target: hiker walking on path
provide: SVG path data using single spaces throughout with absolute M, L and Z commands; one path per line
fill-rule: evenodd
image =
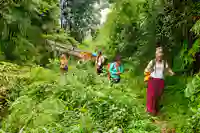
M 62 54 L 60 58 L 60 70 L 61 74 L 60 79 L 60 84 L 65 85 L 66 81 L 66 79 L 65 75 L 68 71 L 68 61 L 70 57 L 69 56 L 68 60 L 65 54 Z
M 118 83 L 120 82 L 120 75 L 124 72 L 124 68 L 121 62 L 121 57 L 119 56 L 117 56 L 115 60 L 116 61 L 110 64 L 109 65 L 109 71 L 108 75 L 111 82 Z
M 62 54 L 60 58 L 60 70 L 62 75 L 66 73 L 68 70 L 68 60 L 65 54 Z
M 102 73 L 103 72 L 103 68 L 104 58 L 101 51 L 100 52 L 99 50 L 98 55 L 96 59 L 96 71 L 98 75 Z
M 168 65 L 167 60 L 166 62 L 163 58 L 163 51 L 161 47 L 158 47 L 156 50 L 156 57 L 155 59 L 150 61 L 146 69 L 145 70 L 145 74 L 148 78 L 144 79 L 147 81 L 148 81 L 147 95 L 147 102 L 146 106 L 147 108 L 147 112 L 154 115 L 158 114 L 159 108 L 159 102 L 164 90 L 164 73 L 166 69 L 170 74 L 170 75 L 174 75 L 174 73 Z

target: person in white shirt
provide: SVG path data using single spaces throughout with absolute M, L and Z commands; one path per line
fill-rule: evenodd
M 103 56 L 101 50 L 100 52 L 99 50 L 98 55 L 96 59 L 96 68 L 97 74 L 101 74 L 103 70 L 104 57 Z
M 172 75 L 174 75 L 174 73 L 168 65 L 167 60 L 166 62 L 163 58 L 163 51 L 161 47 L 158 47 L 156 50 L 156 58 L 153 60 L 151 60 L 145 70 L 145 73 L 150 73 L 150 77 L 148 81 L 147 96 L 147 105 L 146 103 L 147 108 L 147 112 L 152 114 L 155 115 L 159 112 L 158 105 L 159 107 L 159 101 L 163 93 L 164 87 L 164 75 L 166 70 Z

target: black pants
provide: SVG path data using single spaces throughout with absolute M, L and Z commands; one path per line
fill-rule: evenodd
M 98 66 L 97 69 L 97 74 L 101 74 L 103 71 L 103 66 L 101 65 L 102 66 Z
M 120 81 L 120 77 L 119 79 L 115 79 L 111 78 L 111 82 L 115 83 L 119 83 Z

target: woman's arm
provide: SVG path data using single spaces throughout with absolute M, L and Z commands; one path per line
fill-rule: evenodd
M 98 62 L 98 60 L 99 56 L 97 56 L 95 60 L 96 65 Z
M 105 60 L 104 56 L 102 54 L 102 64 L 104 64 Z
M 170 67 L 169 69 L 168 67 L 168 72 L 169 72 L 171 76 L 175 75 L 175 74 Z
M 124 71 L 124 67 L 121 63 L 120 68 L 120 73 L 123 73 Z
M 152 71 L 151 68 L 152 70 L 153 61 L 151 60 L 147 66 L 144 71 L 144 73 L 151 72 Z
M 175 74 L 169 66 L 167 62 L 166 63 L 166 68 L 168 72 L 169 72 L 171 76 L 175 75 Z

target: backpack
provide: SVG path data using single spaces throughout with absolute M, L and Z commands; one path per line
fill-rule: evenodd
M 151 73 L 150 72 L 146 72 L 145 74 L 144 81 L 146 82 L 150 79 L 150 75 Z M 155 64 L 156 66 L 156 60 L 154 58 L 151 68 L 153 71 Z M 166 61 L 164 59 L 164 69 L 163 74 L 166 68 Z M 156 69 L 155 70 L 156 72 Z
M 108 79 L 110 80 L 110 74 L 109 70 L 110 66 L 111 63 L 108 63 L 107 68 Z
M 110 80 L 111 79 L 111 75 L 109 71 L 110 67 L 110 65 L 113 63 L 108 63 L 107 67 L 108 79 Z M 117 69 L 116 67 L 116 63 L 114 66 L 117 70 L 119 72 L 120 72 L 117 66 Z

